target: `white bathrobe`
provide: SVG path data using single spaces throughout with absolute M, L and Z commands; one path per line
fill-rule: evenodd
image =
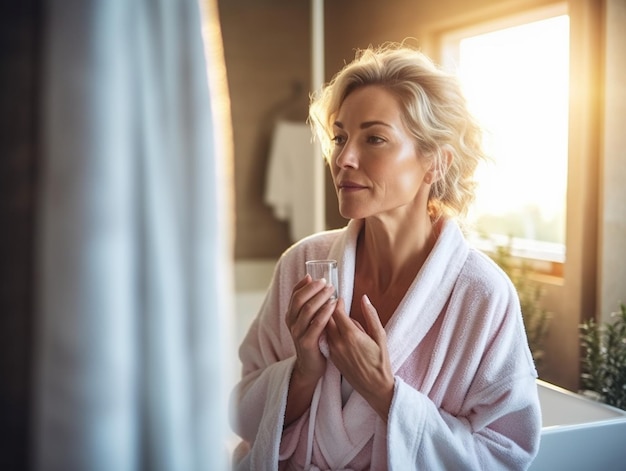
M 266 298 L 239 350 L 243 368 L 242 379 L 233 393 L 236 416 L 233 421 L 234 430 L 251 445 L 251 450 L 240 463 L 238 469 L 265 470 L 288 469 L 337 470 L 479 470 L 526 469 L 538 450 L 541 423 L 535 369 L 528 346 L 516 292 L 509 279 L 488 257 L 469 247 L 456 223 L 448 219 L 444 223 L 435 247 L 385 328 L 395 384 L 387 425 L 355 390 L 343 404 L 340 373 L 330 360 L 317 386 L 310 409 L 298 420 L 283 430 L 288 383 L 295 359 L 295 348 L 284 320 L 293 287 L 305 274 L 305 261 L 311 259 L 336 259 L 339 263 L 339 292 L 348 307 L 352 303 L 357 238 L 362 221 L 351 221 L 346 228 L 314 235 L 303 240 L 286 251 L 278 262 Z

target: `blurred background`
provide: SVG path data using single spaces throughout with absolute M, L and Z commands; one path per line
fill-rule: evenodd
M 541 338 L 540 377 L 571 390 L 579 389 L 580 373 L 579 323 L 591 318 L 607 321 L 626 296 L 626 213 L 624 137 L 620 127 L 625 117 L 626 44 L 624 33 L 626 1 L 620 0 L 500 0 L 390 1 L 346 0 L 339 2 L 325 2 L 323 28 L 324 55 L 323 68 L 326 81 L 355 55 L 357 49 L 390 41 L 405 42 L 418 47 L 443 66 L 459 74 L 473 110 L 485 127 L 485 144 L 494 162 L 478 170 L 479 194 L 470 217 L 473 243 L 492 254 L 504 249 L 513 267 L 522 271 L 522 278 L 531 280 L 532 309 L 544 320 L 536 335 Z M 312 73 L 311 45 L 316 36 L 309 2 L 228 0 L 219 3 L 233 119 L 236 228 L 234 257 L 240 325 L 247 325 L 247 316 L 259 302 L 277 257 L 295 240 L 291 232 L 300 227 L 297 210 L 293 218 L 280 213 L 272 194 L 272 161 L 306 166 L 308 152 L 287 152 L 291 143 L 277 132 L 285 122 L 304 124 Z M 325 229 L 346 224 L 337 211 L 335 192 L 325 168 L 323 200 L 299 202 L 304 193 L 288 187 L 280 189 L 299 205 L 323 205 Z M 291 186 L 301 188 L 302 182 L 297 181 Z M 298 149 L 307 148 L 301 140 Z

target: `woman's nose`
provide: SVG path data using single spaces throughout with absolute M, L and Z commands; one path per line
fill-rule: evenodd
M 341 148 L 335 158 L 335 163 L 337 167 L 342 168 L 349 167 L 354 168 L 358 167 L 358 151 L 356 147 L 348 140 Z

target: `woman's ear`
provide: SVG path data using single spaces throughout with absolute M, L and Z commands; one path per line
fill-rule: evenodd
M 424 178 L 424 181 L 428 184 L 433 184 L 444 178 L 452 163 L 453 155 L 452 147 L 448 145 L 445 145 L 439 148 L 439 158 L 433 160 L 431 165 Z

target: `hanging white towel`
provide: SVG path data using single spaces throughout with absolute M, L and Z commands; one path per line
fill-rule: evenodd
M 279 121 L 276 125 L 272 139 L 266 176 L 264 202 L 272 207 L 276 219 L 289 222 L 290 237 L 293 243 L 317 231 L 313 215 L 315 204 L 314 198 L 315 192 L 315 166 L 321 164 L 316 161 L 314 145 L 310 128 L 306 123 Z

